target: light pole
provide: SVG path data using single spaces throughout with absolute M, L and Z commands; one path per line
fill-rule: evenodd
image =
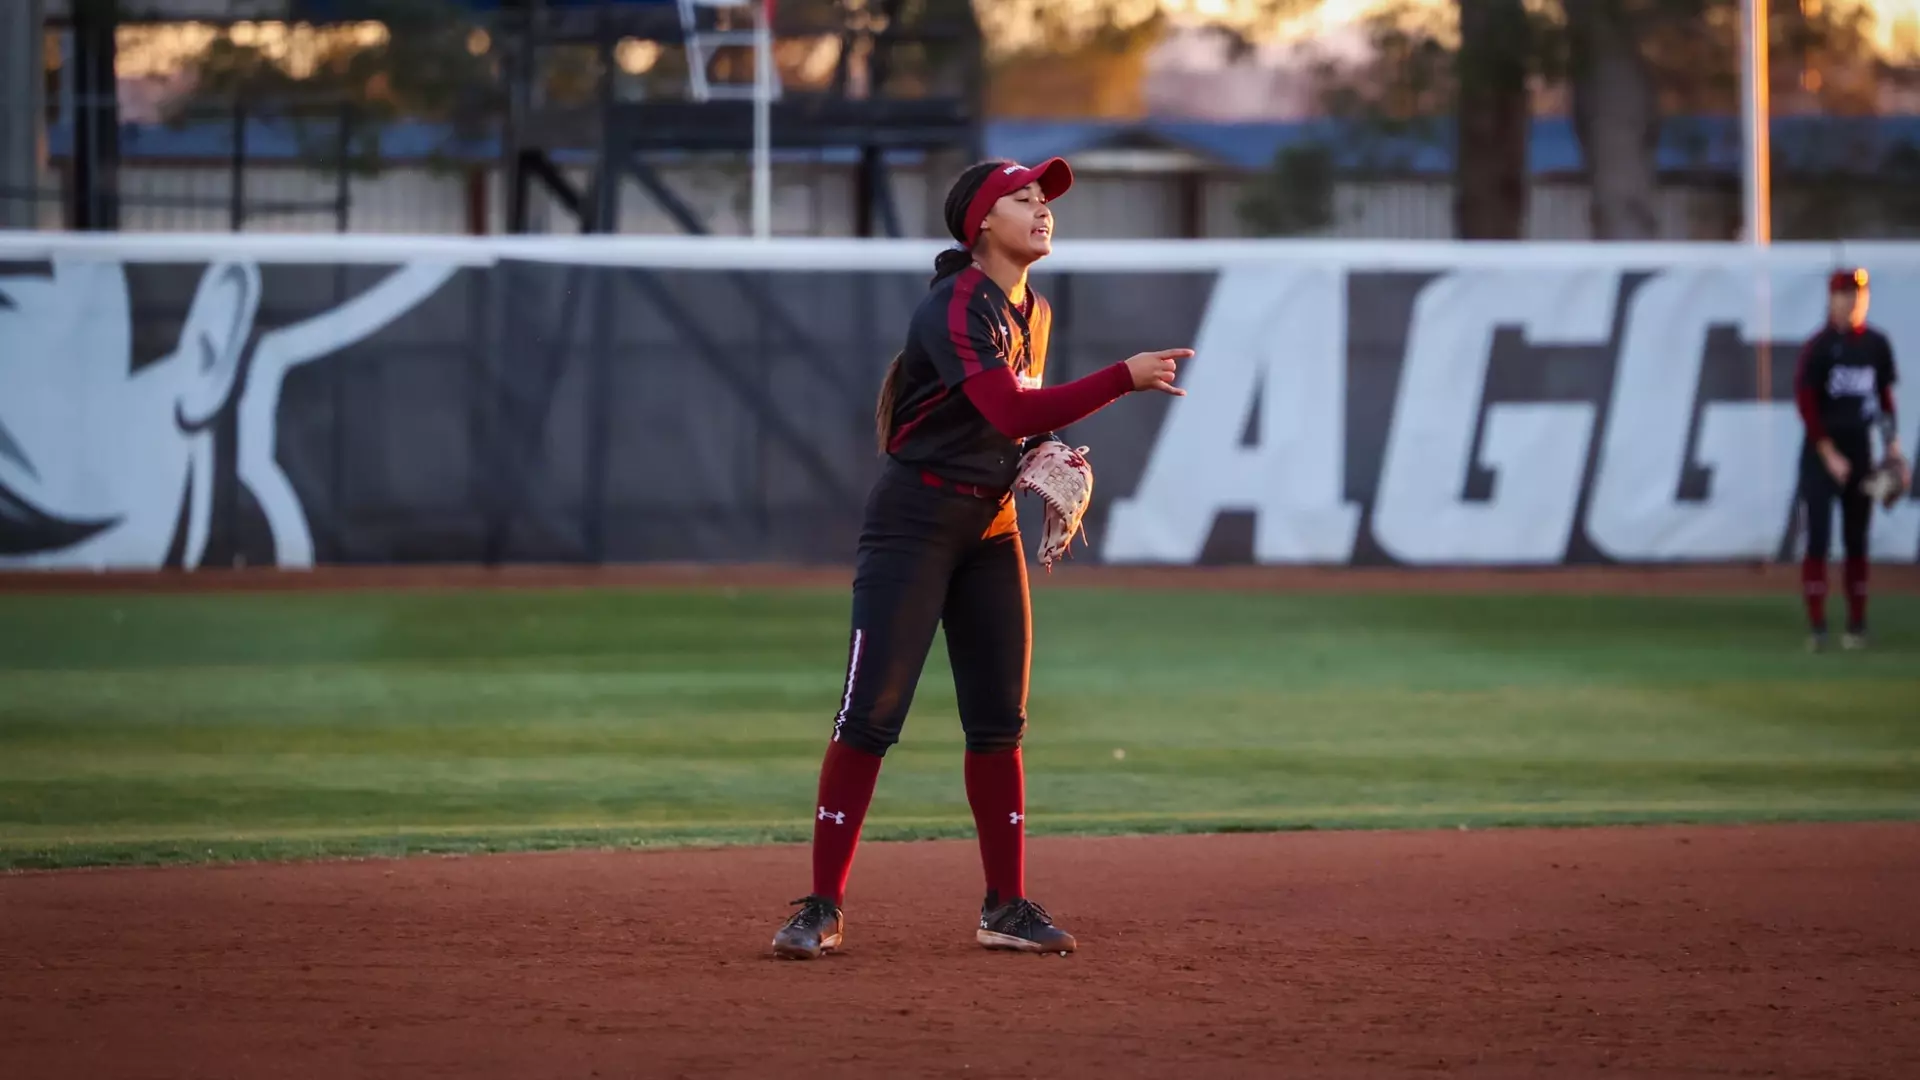
M 1761 403 L 1770 403 L 1772 386 L 1772 340 L 1771 267 L 1765 253 L 1771 242 L 1770 128 L 1767 0 L 1742 0 L 1742 37 L 1743 201 L 1744 239 L 1753 251 L 1756 353 L 1756 396 Z M 1779 440 L 1771 438 L 1772 426 L 1781 420 L 1769 409 L 1768 444 L 1761 449 L 1769 489 L 1773 464 L 1770 448 Z M 1774 562 L 1773 551 L 1762 557 L 1762 565 Z
M 1743 22 L 1742 97 L 1744 166 L 1743 173 L 1744 237 L 1749 244 L 1765 247 L 1771 242 L 1770 125 L 1768 47 L 1768 22 L 1766 0 L 1743 0 Z
M 756 28 L 753 104 L 754 130 L 752 190 L 753 232 L 757 239 L 765 240 L 771 236 L 771 159 L 770 106 L 774 91 L 773 74 L 773 36 L 774 0 L 760 0 L 760 15 Z

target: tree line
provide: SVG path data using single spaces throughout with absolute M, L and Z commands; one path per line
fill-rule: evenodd
M 1401 4 L 1377 10 L 1369 22 L 1370 60 L 1356 68 L 1323 66 L 1321 92 L 1325 111 L 1348 122 L 1349 140 L 1444 143 L 1454 152 L 1455 234 L 1462 239 L 1514 239 L 1524 235 L 1530 190 L 1528 158 L 1532 120 L 1543 113 L 1566 115 L 1577 138 L 1590 201 L 1590 235 L 1603 241 L 1657 238 L 1662 137 L 1677 118 L 1737 118 L 1741 115 L 1742 11 L 1740 0 L 1455 0 L 1444 6 Z M 1832 139 L 1801 144 L 1799 158 L 1776 144 L 1772 165 L 1785 184 L 1776 186 L 1774 232 L 1784 237 L 1840 235 L 1871 222 L 1875 228 L 1920 226 L 1908 188 L 1920 174 L 1920 154 L 1910 147 L 1884 145 L 1844 119 L 1877 114 L 1883 89 L 1911 85 L 1914 71 L 1883 56 L 1873 36 L 1873 12 L 1860 0 L 1770 0 L 1769 89 L 1775 112 L 1824 114 Z M 1325 223 L 1329 158 L 1353 158 L 1353 146 L 1289 147 L 1249 197 L 1246 216 L 1269 232 L 1309 231 Z M 1693 182 L 1722 197 L 1721 232 L 1730 239 L 1739 226 L 1740 177 L 1701 168 Z M 1702 130 L 1688 149 L 1704 165 L 1711 131 Z

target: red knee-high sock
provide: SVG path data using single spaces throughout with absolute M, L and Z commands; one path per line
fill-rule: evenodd
M 1024 835 L 1025 825 L 1023 761 L 1019 747 L 1012 750 L 988 753 L 966 752 L 964 772 L 967 795 L 975 819 L 987 888 L 1002 904 L 1024 896 Z
M 820 773 L 812 852 L 813 872 L 813 894 L 828 898 L 838 905 L 843 904 L 846 886 L 864 819 L 872 799 L 883 758 L 851 747 L 842 741 L 830 742 Z
M 1825 560 L 1810 555 L 1803 558 L 1802 567 L 1803 596 L 1811 628 L 1817 632 L 1823 632 L 1826 627 L 1825 609 L 1827 592 L 1827 569 Z
M 1848 556 L 1843 564 L 1849 610 L 1849 621 L 1848 626 L 1850 630 L 1864 630 L 1868 597 L 1868 562 L 1864 557 Z

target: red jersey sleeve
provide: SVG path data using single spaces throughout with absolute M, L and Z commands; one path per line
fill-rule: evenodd
M 1816 375 L 1812 359 L 1815 344 L 1821 339 L 1817 336 L 1807 342 L 1801 351 L 1795 377 L 1795 393 L 1796 405 L 1809 439 L 1815 443 L 1828 438 L 1820 415 L 1818 393 L 1814 381 Z
M 1883 412 L 1889 417 L 1896 417 L 1896 405 L 1893 390 L 1898 380 L 1897 369 L 1890 342 L 1883 337 L 1878 375 L 1878 388 L 1880 404 Z
M 1016 440 L 1044 434 L 1083 419 L 1133 390 L 1132 375 L 1124 362 L 1116 363 L 1072 382 L 1053 387 L 1029 390 L 1021 389 L 1008 367 L 989 369 L 963 383 L 964 393 L 986 420 L 1004 436 Z

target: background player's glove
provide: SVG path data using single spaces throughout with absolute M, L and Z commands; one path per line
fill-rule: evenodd
M 1081 521 L 1090 503 L 1093 480 L 1092 471 L 1085 458 L 1087 447 L 1071 448 L 1061 442 L 1047 441 L 1028 451 L 1022 459 L 1015 487 L 1038 495 L 1045 503 L 1044 526 L 1038 550 L 1040 562 L 1050 571 L 1055 561 L 1067 556 L 1073 539 L 1082 533 Z
M 1862 480 L 1861 490 L 1865 495 L 1890 510 L 1907 491 L 1907 472 L 1904 461 L 1895 454 L 1883 461 Z

